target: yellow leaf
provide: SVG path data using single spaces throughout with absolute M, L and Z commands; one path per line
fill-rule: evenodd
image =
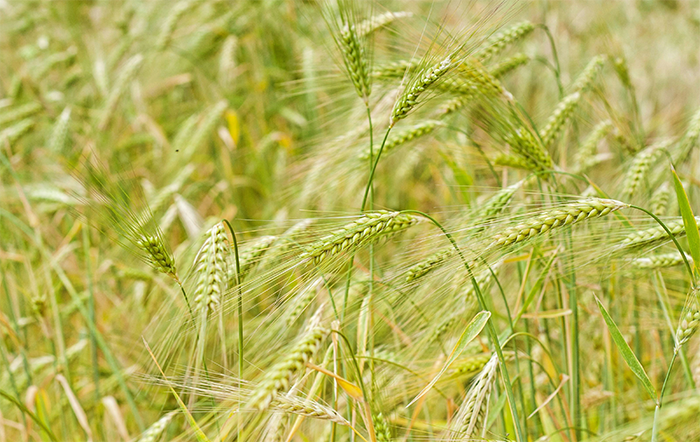
M 225 113 L 225 117 L 227 121 L 228 125 L 228 129 L 231 137 L 235 145 L 238 145 L 239 140 L 240 136 L 240 128 L 239 119 L 237 113 L 233 110 L 228 109 Z

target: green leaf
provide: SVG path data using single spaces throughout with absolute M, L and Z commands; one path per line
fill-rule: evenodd
M 470 342 L 480 334 L 491 315 L 491 313 L 487 311 L 481 311 L 473 318 L 467 326 L 441 369 L 428 385 L 422 389 L 420 393 L 407 405 L 407 407 L 411 405 L 421 398 L 430 390 L 449 367 L 454 360 L 459 356 Z
M 657 393 L 643 367 L 627 343 L 613 320 L 598 298 L 596 296 L 596 301 L 614 341 L 616 345 L 622 354 L 623 358 L 628 366 L 640 380 L 647 391 L 655 402 L 657 401 Z
M 682 215 L 689 245 L 691 255 L 693 259 L 696 272 L 700 271 L 700 233 L 698 230 L 698 226 L 684 188 L 674 168 L 672 167 L 674 179 L 675 190 L 681 215 Z

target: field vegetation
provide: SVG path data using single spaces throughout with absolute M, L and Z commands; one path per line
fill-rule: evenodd
M 219 0 L 0 1 L 0 441 L 258 441 L 262 442 L 613 441 L 700 441 L 700 290 L 700 147 L 700 2 L 689 0 L 570 1 Z

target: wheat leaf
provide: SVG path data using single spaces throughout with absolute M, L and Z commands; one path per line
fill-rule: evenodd
M 455 359 L 459 356 L 466 347 L 483 329 L 491 315 L 491 313 L 487 311 L 481 311 L 469 323 L 460 337 L 451 353 L 441 369 L 428 385 L 422 389 L 420 393 L 407 405 L 407 407 L 413 404 L 428 392 L 433 387 Z
M 614 341 L 621 353 L 627 365 L 640 380 L 647 391 L 653 400 L 657 401 L 657 393 L 643 367 L 627 343 L 613 320 L 598 298 L 596 296 L 596 301 Z

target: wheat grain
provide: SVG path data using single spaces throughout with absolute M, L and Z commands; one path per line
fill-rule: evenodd
M 482 371 L 486 364 L 491 360 L 492 356 L 490 353 L 482 353 L 484 354 L 469 355 L 455 361 L 450 368 L 450 373 L 455 376 L 472 375 Z
M 235 76 L 236 60 L 236 51 L 238 44 L 238 39 L 233 35 L 229 35 L 224 41 L 221 48 L 219 63 L 219 77 L 224 86 L 231 87 Z
M 373 415 L 372 417 L 374 428 L 374 432 L 376 436 L 376 442 L 393 442 L 394 439 L 392 437 L 389 425 L 382 413 L 381 412 Z
M 497 216 L 510 202 L 518 189 L 519 189 L 529 181 L 529 179 L 524 179 L 498 191 L 493 195 L 482 205 L 477 213 L 476 218 L 481 224 L 489 222 Z
M 156 41 L 156 45 L 155 46 L 157 51 L 162 51 L 170 44 L 175 29 L 182 16 L 196 4 L 198 0 L 184 0 L 176 3 L 172 8 L 161 27 L 161 31 Z
M 246 277 L 255 266 L 259 263 L 261 259 L 270 249 L 273 243 L 277 240 L 276 236 L 267 235 L 269 236 L 263 236 L 257 239 L 251 244 L 239 251 L 239 262 L 240 268 L 238 272 L 241 281 Z M 234 253 L 232 251 L 230 255 L 233 261 L 228 267 L 228 277 L 229 285 L 235 285 L 236 281 L 236 265 Z
M 682 255 L 677 252 L 673 253 L 654 255 L 634 259 L 632 263 L 635 267 L 645 269 L 656 269 L 676 266 L 683 265 L 685 262 Z M 689 255 L 685 254 L 685 258 L 692 263 L 692 259 Z
M 480 94 L 488 96 L 499 96 L 503 95 L 509 98 L 513 98 L 510 94 L 506 92 L 500 82 L 476 60 L 469 59 L 458 65 L 458 71 L 461 76 L 479 92 Z
M 29 118 L 20 121 L 9 127 L 5 129 L 0 132 L 0 144 L 7 143 L 11 145 L 18 141 L 21 137 L 25 135 L 34 127 L 35 123 L 34 119 Z
M 687 157 L 698 142 L 700 138 L 700 109 L 698 109 L 692 117 L 689 123 L 686 131 L 673 155 L 674 163 L 680 163 L 686 160 Z
M 379 79 L 399 79 L 411 74 L 418 68 L 418 63 L 416 62 L 405 60 L 400 60 L 383 66 L 372 72 L 372 76 Z
M 313 301 L 317 295 L 318 290 L 324 282 L 323 278 L 319 277 L 303 287 L 295 297 L 293 305 L 289 309 L 289 315 L 286 322 L 287 326 L 291 327 Z
M 184 151 L 181 157 L 180 161 L 188 160 L 204 143 L 212 133 L 216 125 L 219 121 L 223 113 L 227 109 L 228 105 L 227 100 L 221 100 L 209 109 L 204 115 L 201 122 L 185 145 Z
M 350 426 L 349 422 L 339 414 L 336 410 L 312 400 L 298 398 L 298 397 L 288 395 L 278 395 L 271 402 L 269 407 L 272 410 L 289 413 L 297 415 L 309 417 L 317 419 L 330 421 L 345 426 Z
M 536 171 L 543 171 L 552 169 L 552 160 L 549 154 L 543 145 L 539 143 L 530 131 L 524 127 L 520 127 L 507 137 L 507 141 L 515 153 L 527 163 L 527 170 Z
M 146 254 L 144 259 L 152 268 L 159 272 L 163 273 L 177 281 L 179 280 L 176 269 L 174 259 L 165 245 L 161 235 L 144 235 L 135 240 L 136 245 L 140 247 Z

